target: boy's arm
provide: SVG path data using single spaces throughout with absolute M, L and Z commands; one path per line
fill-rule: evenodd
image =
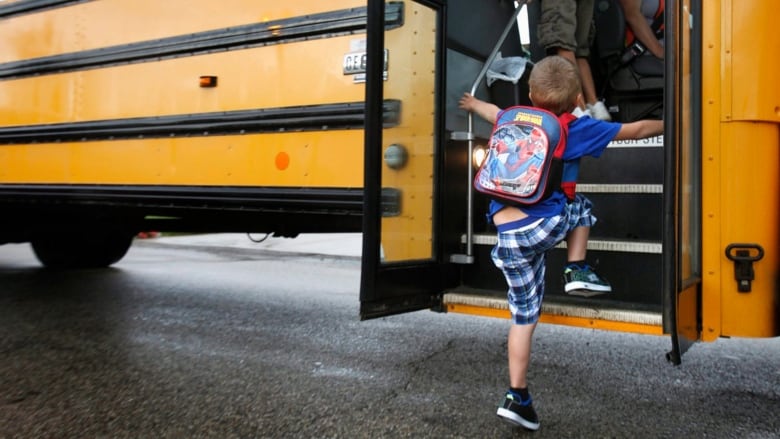
M 641 139 L 658 135 L 663 134 L 663 121 L 646 119 L 628 123 L 622 124 L 620 129 L 614 139 L 614 140 L 618 140 Z
M 496 122 L 498 113 L 501 111 L 500 108 L 493 104 L 481 100 L 468 93 L 464 93 L 463 97 L 459 101 L 459 107 L 467 111 L 473 112 L 487 121 L 494 124 Z

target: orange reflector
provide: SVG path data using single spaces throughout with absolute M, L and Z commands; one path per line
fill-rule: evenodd
M 215 76 L 200 76 L 199 81 L 200 88 L 201 87 L 216 87 L 217 85 L 217 77 Z

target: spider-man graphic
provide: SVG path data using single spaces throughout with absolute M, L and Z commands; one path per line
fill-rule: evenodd
M 503 186 L 511 188 L 513 192 L 517 192 L 522 194 L 531 192 L 537 184 L 547 151 L 547 140 L 540 128 L 510 124 L 497 129 L 494 134 L 492 146 L 497 160 L 492 161 L 490 172 L 491 179 L 498 187 Z

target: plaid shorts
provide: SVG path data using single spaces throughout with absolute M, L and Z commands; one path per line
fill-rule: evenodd
M 510 313 L 515 324 L 531 324 L 538 321 L 540 314 L 545 285 L 545 269 L 546 253 L 560 242 L 565 239 L 568 232 L 579 226 L 591 227 L 597 220 L 591 213 L 592 203 L 585 197 L 578 194 L 575 200 L 567 204 L 562 215 L 541 219 L 519 228 L 498 233 L 498 241 L 491 253 L 493 264 L 503 272 L 508 285 L 508 298 Z

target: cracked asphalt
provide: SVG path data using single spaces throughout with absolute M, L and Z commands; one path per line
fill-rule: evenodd
M 544 325 L 537 330 L 530 373 L 531 389 L 542 425 L 536 434 L 508 427 L 495 418 L 495 409 L 506 386 L 506 320 L 420 312 L 363 322 L 358 321 L 359 262 L 356 258 L 220 248 L 178 247 L 139 242 L 114 269 L 61 272 L 42 270 L 26 245 L 0 245 L 0 438 L 462 438 L 561 437 L 668 438 L 677 437 L 780 438 L 780 340 L 725 340 L 693 346 L 677 368 L 663 359 L 670 342 L 665 338 Z

